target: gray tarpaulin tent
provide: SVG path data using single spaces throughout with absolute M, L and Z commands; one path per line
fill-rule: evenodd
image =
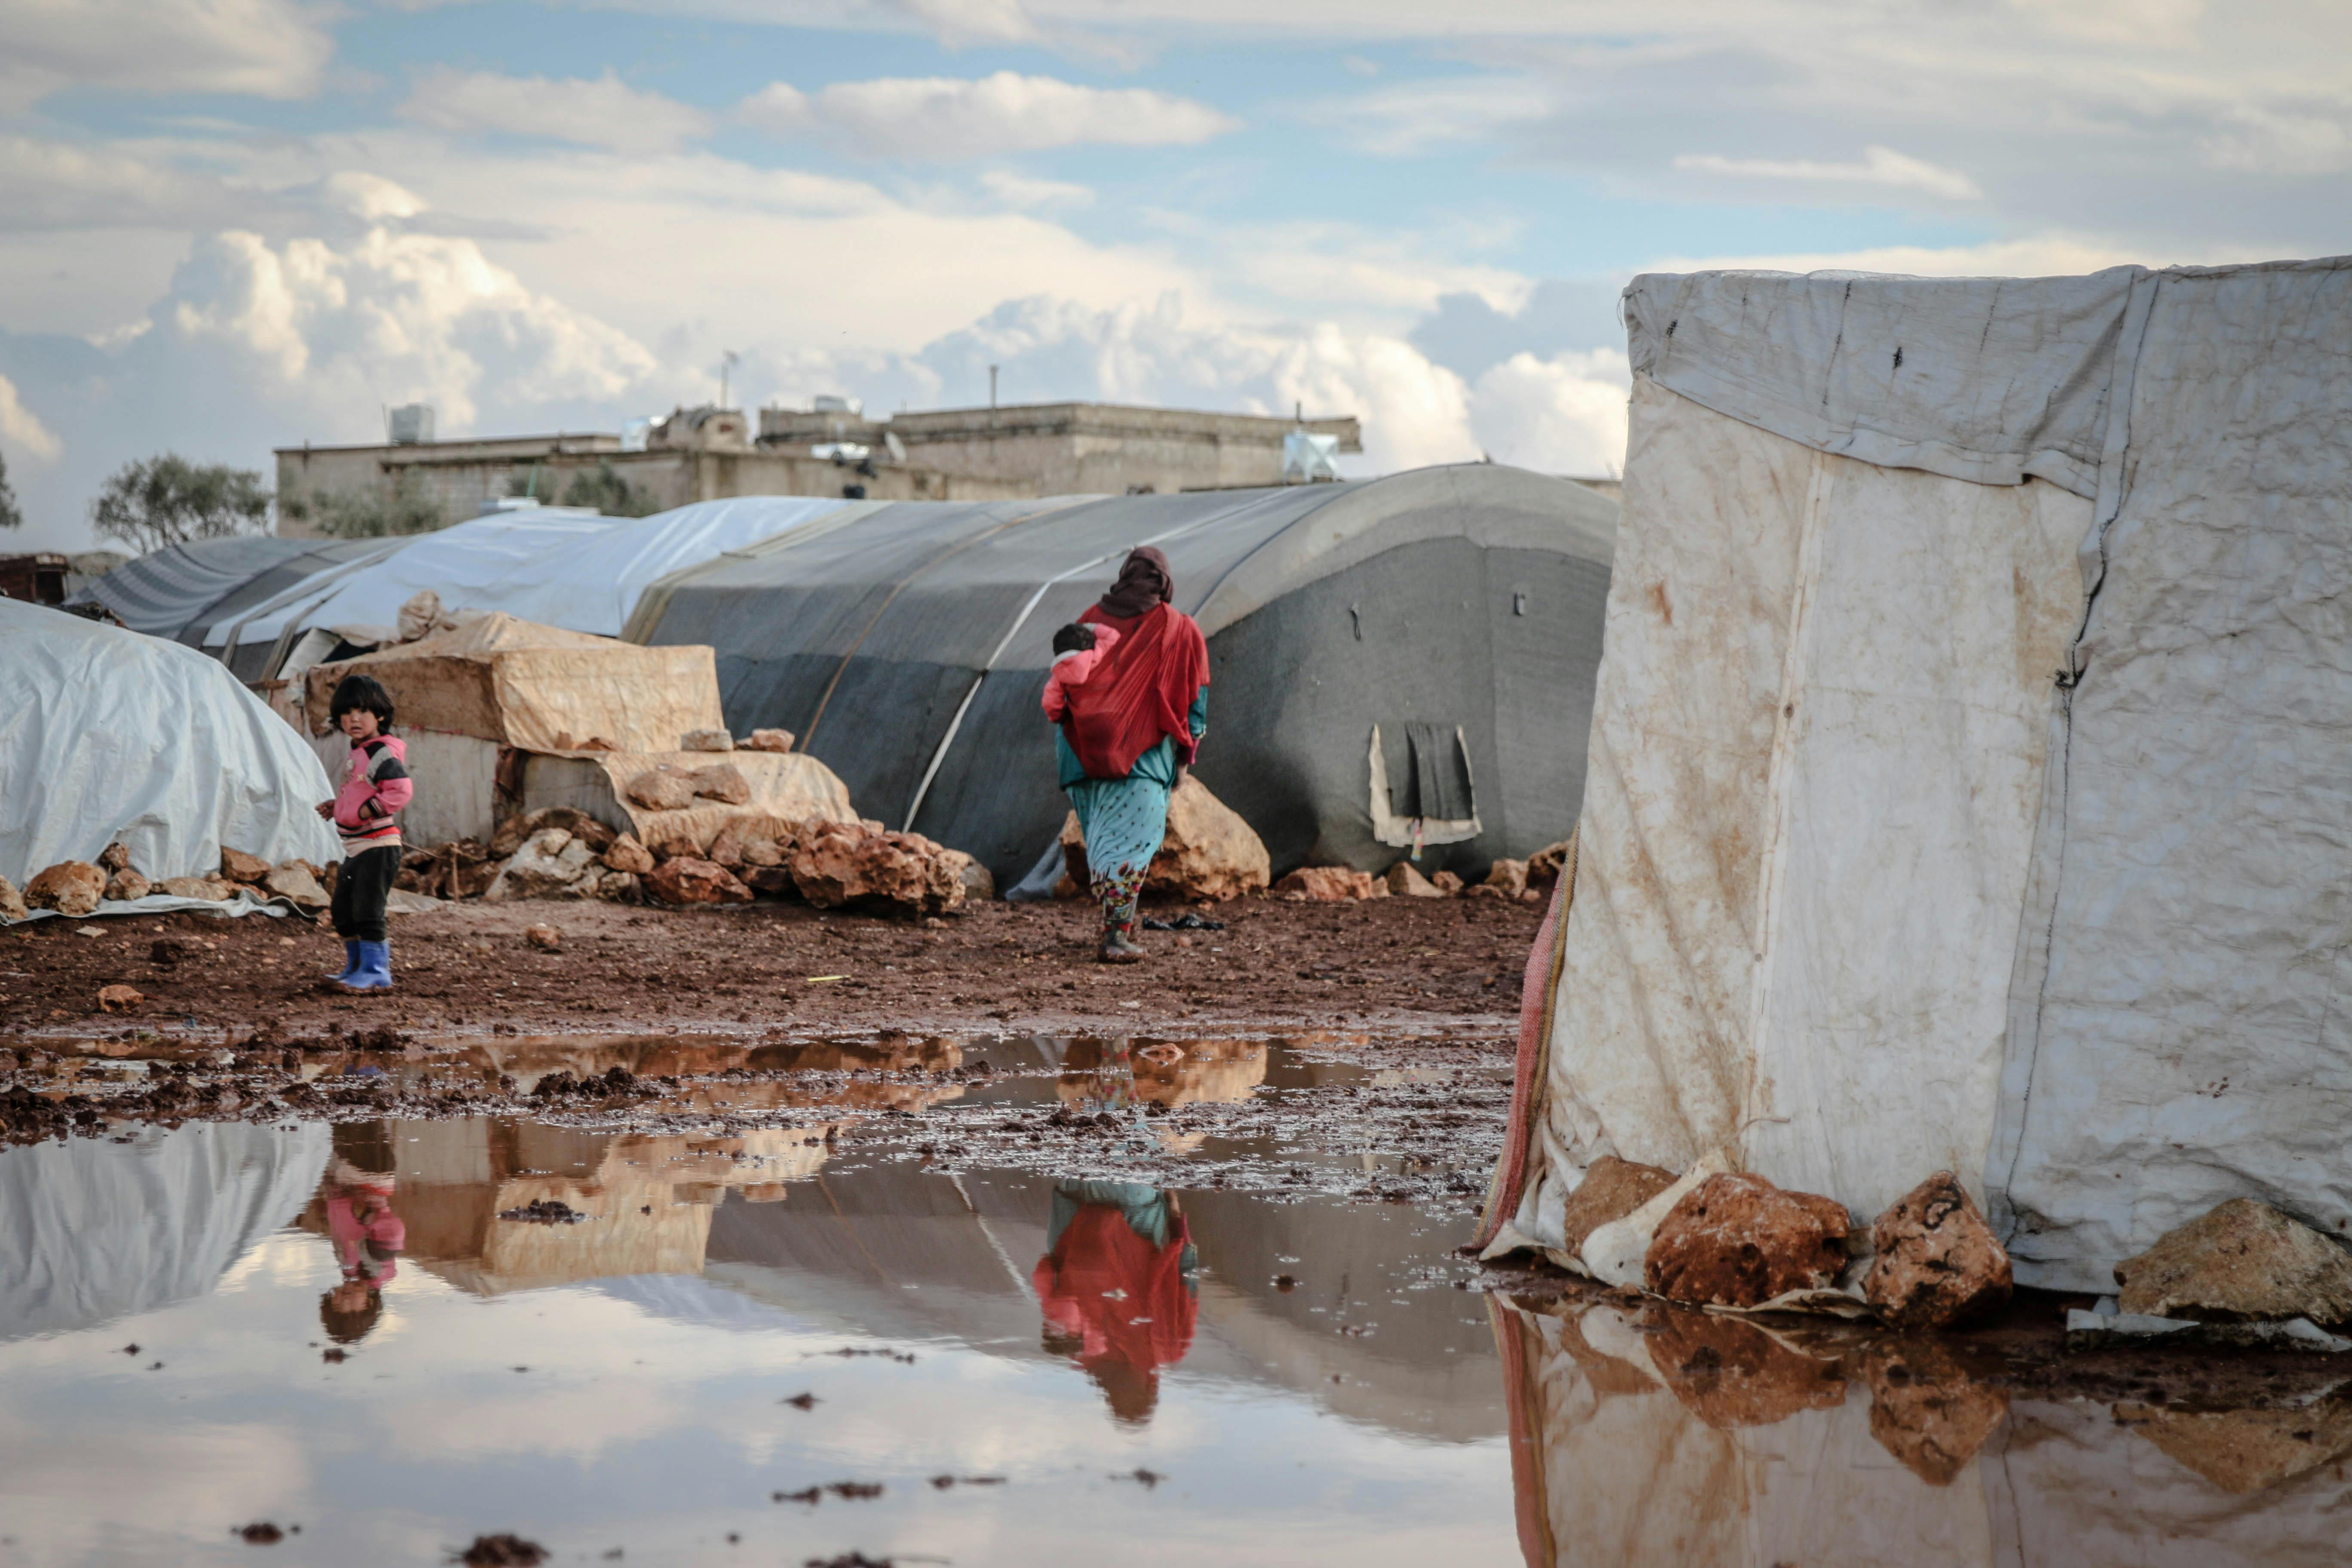
M 1276 874 L 1307 861 L 1378 869 L 1403 857 L 1419 821 L 1426 867 L 1474 869 L 1564 837 L 1574 821 L 1590 714 L 1616 507 L 1586 487 L 1501 466 L 1467 464 L 1360 482 L 1156 496 L 891 505 L 730 553 L 658 582 L 642 601 L 628 634 L 642 642 L 713 644 L 730 727 L 782 726 L 844 779 L 861 812 L 975 854 L 1003 883 L 1029 869 L 1063 820 L 1050 732 L 1037 707 L 1054 631 L 1097 598 L 1131 545 L 1156 543 L 1171 560 L 1179 605 L 1209 637 L 1213 679 L 1200 778 L 1265 838 Z
M 2339 1236 L 2352 1215 L 2352 259 L 2003 281 L 1720 273 L 1637 278 L 1624 296 L 1634 380 L 1623 513 L 1586 772 L 1560 775 L 1561 796 L 1581 794 L 1580 858 L 1549 957 L 1558 982 L 1523 1035 L 1521 1096 L 1496 1208 L 1528 1242 L 1558 1241 L 1564 1198 L 1602 1153 L 1683 1169 L 1711 1151 L 1780 1184 L 1832 1195 L 1866 1220 L 1939 1167 L 1985 1198 L 2026 1284 L 2112 1290 L 2112 1266 L 2230 1197 L 2267 1199 Z

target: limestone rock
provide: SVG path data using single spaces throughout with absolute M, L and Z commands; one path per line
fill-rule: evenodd
M 1672 1185 L 1654 1195 L 1624 1217 L 1593 1226 L 1575 1258 L 1595 1279 L 1612 1286 L 1637 1289 L 1643 1285 L 1646 1255 L 1660 1225 L 1683 1198 L 1711 1177 L 1730 1169 L 1720 1148 L 1701 1155 Z
M 1675 1173 L 1657 1167 L 1605 1155 L 1596 1160 L 1563 1207 L 1564 1237 L 1559 1250 L 1572 1257 L 1580 1253 L 1588 1236 L 1601 1226 L 1622 1218 L 1675 1183 Z
M 1526 883 L 1530 888 L 1547 888 L 1558 881 L 1566 860 L 1573 854 L 1576 840 L 1572 834 L 1570 838 L 1549 845 L 1529 857 L 1526 864 Z
M 526 943 L 535 950 L 550 952 L 561 952 L 562 942 L 561 930 L 551 924 L 536 923 L 526 928 L 523 934 Z
M 221 874 L 231 881 L 247 884 L 259 884 L 271 869 L 269 863 L 258 857 L 224 846 L 220 857 Z
M 110 901 L 131 901 L 146 896 L 152 887 L 149 880 L 136 870 L 126 866 L 114 870 L 108 879 L 102 897 Z
M 167 879 L 154 884 L 152 889 L 175 897 L 209 901 L 226 901 L 234 896 L 235 885 L 220 877 L 183 877 Z
M 1941 1330 L 1996 1310 L 2012 1295 L 2011 1259 L 1972 1200 L 1952 1173 L 1939 1171 L 1876 1218 L 1873 1232 L 1875 1256 L 1864 1282 L 1865 1297 L 1886 1322 L 1906 1330 Z
M 653 840 L 647 847 L 652 856 L 657 862 L 672 858 L 704 858 L 703 848 L 691 836 L 680 833 L 672 833 Z
M 286 899 L 306 911 L 315 911 L 328 907 L 331 901 L 329 895 L 305 864 L 289 861 L 272 868 L 263 879 L 262 886 L 267 892 Z
M 680 739 L 679 751 L 729 752 L 734 749 L 734 742 L 730 732 L 722 729 L 688 731 Z
M 634 836 L 622 833 L 602 855 L 603 863 L 613 871 L 642 875 L 654 869 L 656 863 L 654 857 Z
M 1644 1282 L 1653 1293 L 1692 1304 L 1752 1307 L 1790 1291 L 1827 1288 L 1834 1283 L 1847 1261 L 1843 1243 L 1852 1223 L 1843 1206 L 1826 1197 L 1784 1191 L 1754 1174 L 1728 1173 L 1710 1177 L 1685 1195 L 1659 1224 L 1644 1258 Z
M 797 738 L 790 731 L 773 728 L 760 728 L 752 731 L 748 738 L 736 742 L 737 749 L 773 752 L 790 752 Z
M 772 897 L 797 896 L 797 889 L 786 866 L 749 866 L 740 875 L 740 879 L 757 894 Z
M 1385 882 L 1392 896 L 1427 898 L 1445 898 L 1448 894 L 1426 879 L 1408 861 L 1400 861 L 1386 872 Z
M 97 864 L 103 869 L 110 873 L 128 869 L 131 864 L 128 847 L 119 840 L 109 844 L 97 858 Z
M 657 768 L 636 775 L 626 782 L 625 792 L 632 802 L 649 811 L 686 810 L 692 805 L 696 792 L 693 784 L 682 773 Z
M 1171 796 L 1166 835 L 1145 876 L 1144 894 L 1222 901 L 1268 887 L 1271 860 L 1261 839 L 1244 819 L 1216 798 L 1196 776 L 1187 773 Z M 1061 837 L 1066 870 L 1075 884 L 1084 888 L 1088 877 L 1082 833 L 1075 811 L 1066 816 Z
M 751 799 L 751 786 L 741 772 L 731 763 L 716 763 L 692 770 L 687 776 L 694 795 L 730 805 L 747 805 Z
M 642 879 L 648 892 L 664 902 L 677 905 L 750 902 L 752 897 L 751 889 L 726 869 L 709 861 L 691 857 L 677 857 L 661 862 L 651 874 Z
M 992 872 L 973 857 L 962 851 L 943 848 L 940 853 L 946 857 L 964 888 L 966 900 L 990 900 L 995 898 L 995 886 Z
M 1464 889 L 1465 884 L 1460 877 L 1450 870 L 1441 869 L 1430 879 L 1432 885 L 1446 896 L 1459 895 Z
M 742 841 L 740 855 L 742 862 L 746 867 L 771 868 L 783 866 L 788 856 L 789 844 L 764 837 L 753 837 Z
M 525 841 L 545 828 L 559 828 L 588 842 L 592 851 L 601 854 L 617 841 L 619 835 L 606 824 L 574 807 L 551 806 L 506 818 L 499 826 L 488 847 L 491 857 L 501 860 L 511 856 Z
M 1351 901 L 1385 894 L 1387 887 L 1367 873 L 1339 867 L 1301 867 L 1286 875 L 1272 889 L 1276 895 L 1296 901 Z
M 1528 862 L 1508 858 L 1499 858 L 1492 863 L 1488 873 L 1481 885 L 1496 889 L 1504 896 L 1515 899 L 1527 890 L 1528 883 Z
M 2352 1253 L 2321 1233 L 2256 1200 L 2242 1198 L 2227 1201 L 2200 1218 L 2165 1234 L 2149 1250 L 2115 1266 L 2122 1312 L 2223 1322 L 2281 1320 L 2301 1316 L 2326 1327 L 2352 1321 Z
M 17 921 L 27 918 L 31 911 L 20 890 L 5 877 L 0 877 L 0 920 Z
M 95 910 L 103 895 L 107 876 L 97 867 L 89 863 L 70 860 L 54 865 L 36 874 L 24 889 L 24 900 L 34 909 L 47 909 L 70 917 L 87 916 Z
M 1930 1485 L 1948 1485 L 1974 1459 L 2008 1412 L 2010 1402 L 2007 1391 L 1972 1377 L 1950 1352 L 1933 1343 L 1911 1340 L 1873 1352 L 1863 1368 L 1871 1391 L 1870 1431 L 1884 1449 Z
M 593 897 L 608 901 L 634 904 L 643 903 L 645 898 L 641 877 L 637 873 L 623 870 L 607 870 L 594 879 Z
M 1704 1423 L 1719 1429 L 1772 1426 L 1805 1410 L 1834 1408 L 1844 1403 L 1845 1386 L 1838 1363 L 1819 1361 L 1787 1347 L 1754 1325 L 1731 1318 L 1697 1312 L 1654 1309 L 1646 1342 L 1653 1363 L 1673 1394 Z
M 732 871 L 740 871 L 745 865 L 742 842 L 731 828 L 722 828 L 714 837 L 705 854 L 706 858 Z
M 880 901 L 914 912 L 934 915 L 962 905 L 966 891 L 960 872 L 939 846 L 919 835 L 873 831 L 861 824 L 817 823 L 799 835 L 788 862 L 793 882 L 803 897 L 817 908 L 833 908 L 855 901 Z
M 102 987 L 98 994 L 98 1002 L 103 1011 L 110 1014 L 128 1013 L 134 1010 L 146 1000 L 143 994 L 128 984 L 113 984 Z
M 584 897 L 588 889 L 579 886 L 595 866 L 596 854 L 585 838 L 578 837 L 562 827 L 542 827 L 515 851 L 484 894 L 485 901 L 497 902 L 522 899 Z

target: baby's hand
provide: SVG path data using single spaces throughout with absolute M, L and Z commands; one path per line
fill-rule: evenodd
M 331 801 L 318 804 L 315 808 L 317 814 L 322 820 L 331 820 L 334 803 Z

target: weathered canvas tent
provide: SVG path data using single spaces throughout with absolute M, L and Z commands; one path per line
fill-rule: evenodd
M 1532 970 L 1517 1129 L 1489 1220 L 1538 1245 L 1559 1237 L 1561 1201 L 1602 1152 L 1682 1169 L 1711 1149 L 1778 1183 L 1835 1196 L 1865 1220 L 1939 1166 L 1985 1198 L 2025 1284 L 2112 1290 L 2112 1265 L 2228 1197 L 2258 1196 L 2337 1235 L 2352 1225 L 2352 1008 L 2346 1007 L 2352 795 L 2342 784 L 2352 726 L 2352 260 L 2010 281 L 1725 273 L 1638 278 L 1624 295 L 1635 376 L 1623 512 L 1583 790 L 1578 868 Z
M 1616 509 L 1588 488 L 1502 466 L 1473 465 L 1414 471 L 1372 481 L 1171 495 L 886 506 L 836 525 L 789 531 L 656 583 L 641 602 L 628 634 L 639 641 L 712 644 L 730 725 L 784 727 L 843 777 L 863 812 L 974 854 L 1005 884 L 1036 862 L 1064 818 L 1050 731 L 1037 708 L 1053 632 L 1100 595 L 1129 547 L 1152 542 L 1171 557 L 1178 602 L 1208 633 L 1213 678 L 1200 778 L 1265 839 L 1277 875 L 1307 860 L 1378 869 L 1402 858 L 1419 830 L 1429 868 L 1524 855 L 1568 833 L 1577 801 L 1558 781 L 1580 777 Z
M 554 804 L 576 806 L 622 830 L 649 831 L 657 814 L 661 826 L 707 843 L 728 809 L 713 806 L 647 815 L 623 796 L 628 779 L 661 764 L 691 767 L 722 759 L 678 749 L 688 731 L 723 729 L 710 647 L 688 645 L 646 647 L 493 613 L 448 630 L 305 671 L 304 715 L 323 762 L 339 768 L 350 744 L 330 722 L 333 688 L 346 674 L 365 673 L 380 680 L 392 699 L 415 783 L 415 796 L 404 815 L 404 837 L 420 847 L 467 837 L 488 839 L 507 816 Z M 808 757 L 743 752 L 727 757 L 751 790 L 751 808 L 792 820 L 846 818 L 853 814 L 839 784 Z
M 193 649 L 41 606 L 0 599 L 0 873 L 21 886 L 30 875 L 66 859 L 94 861 L 111 841 L 124 843 L 133 866 L 153 879 L 216 873 L 224 845 L 278 862 L 298 858 L 319 863 L 341 858 L 336 836 L 311 808 L 333 794 L 326 773 L 304 742 L 219 665 Z

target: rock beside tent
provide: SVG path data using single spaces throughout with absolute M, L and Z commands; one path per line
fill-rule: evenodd
M 877 823 L 821 821 L 795 824 L 751 813 L 718 832 L 706 845 L 682 835 L 648 845 L 576 809 L 559 805 L 509 818 L 488 845 L 467 840 L 407 851 L 395 886 L 434 897 L 491 900 L 594 899 L 677 907 L 744 903 L 761 896 L 797 899 L 824 909 L 850 907 L 936 916 L 960 908 L 968 897 L 992 893 L 986 873 L 971 858 L 918 835 L 887 832 Z
M 291 860 L 277 864 L 230 847 L 222 848 L 219 872 L 153 879 L 132 865 L 126 847 L 120 842 L 110 844 L 94 862 L 65 860 L 34 874 L 21 893 L 0 878 L 0 921 L 19 921 L 40 909 L 75 919 L 100 913 L 102 904 L 134 901 L 153 893 L 212 902 L 226 902 L 248 888 L 257 899 L 280 899 L 309 913 L 324 910 L 330 902 L 323 868 L 306 861 Z
M 1187 772 L 1171 795 L 1166 836 L 1147 873 L 1142 890 L 1146 895 L 1222 901 L 1265 889 L 1270 880 L 1270 857 L 1262 840 L 1242 817 L 1223 804 L 1197 777 Z M 1075 896 L 1087 886 L 1088 871 L 1083 835 L 1076 812 L 1068 813 L 1061 835 L 1068 896 Z

